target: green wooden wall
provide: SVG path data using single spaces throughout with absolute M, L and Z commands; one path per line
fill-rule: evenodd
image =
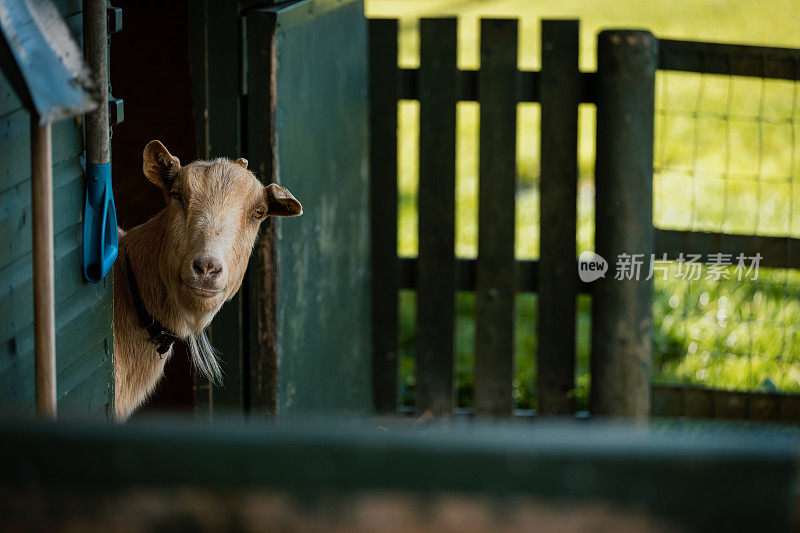
M 276 131 L 278 180 L 302 201 L 305 213 L 300 219 L 280 221 L 278 228 L 280 243 L 277 249 L 278 295 L 278 412 L 351 409 L 365 411 L 371 408 L 371 348 L 368 149 L 368 113 L 366 23 L 361 2 L 342 3 L 328 2 L 336 8 L 326 12 L 324 2 L 316 2 L 320 14 L 310 21 L 300 20 L 291 24 L 296 11 L 306 10 L 305 4 L 279 15 L 276 36 L 277 90 Z
M 84 283 L 81 273 L 82 223 L 84 196 L 84 176 L 81 161 L 83 149 L 83 121 L 78 119 L 60 121 L 53 126 L 55 264 L 58 403 L 59 417 L 105 417 L 113 402 L 112 282 L 110 276 L 101 284 Z M 31 241 L 30 142 L 29 116 L 4 76 L 0 73 L 0 414 L 31 415 L 35 412 L 32 265 Z M 56 3 L 76 38 L 80 41 L 82 29 L 81 1 L 77 0 L 61 0 Z
M 274 347 L 274 375 L 266 377 L 275 399 L 271 409 L 281 415 L 303 412 L 366 412 L 372 408 L 370 352 L 371 343 L 368 154 L 367 36 L 363 5 L 360 1 L 317 0 L 247 13 L 248 151 L 252 167 L 267 181 L 277 180 L 303 203 L 304 213 L 300 218 L 272 220 L 266 235 L 276 243 L 272 250 L 256 251 L 257 258 L 266 254 L 271 265 L 251 270 L 262 282 L 271 275 L 275 286 L 265 288 L 277 295 L 274 309 L 263 313 L 263 301 L 253 297 L 254 283 L 249 284 L 250 313 L 258 318 L 249 333 L 261 332 Z M 251 373 L 269 374 L 271 365 L 251 364 Z M 254 351 L 251 343 L 249 357 L 270 357 L 270 350 Z M 256 413 L 260 390 L 257 386 L 250 394 Z M 272 319 L 276 323 L 273 332 L 259 324 Z

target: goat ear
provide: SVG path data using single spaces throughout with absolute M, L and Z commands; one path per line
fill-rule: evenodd
M 246 169 L 248 168 L 248 160 L 240 157 L 235 160 L 234 163 Z
M 270 184 L 264 191 L 266 201 L 268 208 L 267 215 L 272 216 L 297 216 L 303 214 L 302 206 L 298 200 L 286 189 L 276 184 Z
M 181 167 L 180 162 L 178 158 L 170 154 L 163 144 L 157 140 L 152 140 L 146 146 L 143 153 L 143 171 L 145 175 L 150 181 L 167 192 L 171 187 L 172 183 Z

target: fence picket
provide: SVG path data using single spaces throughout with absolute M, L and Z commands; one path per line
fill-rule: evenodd
M 421 61 L 419 72 L 420 129 L 419 144 L 419 258 L 417 264 L 417 373 L 416 404 L 418 413 L 429 411 L 436 416 L 449 415 L 452 411 L 456 268 L 454 244 L 455 234 L 455 165 L 456 103 L 460 91 L 457 81 L 457 19 L 424 19 L 420 21 Z
M 377 412 L 395 412 L 397 404 L 398 284 L 397 233 L 397 150 L 398 50 L 398 21 L 394 19 L 372 19 L 369 25 L 370 80 L 371 174 L 370 188 L 371 210 L 372 269 L 373 385 L 374 406 Z
M 480 116 L 479 211 L 479 236 L 476 281 L 475 408 L 478 413 L 499 415 L 510 414 L 512 410 L 512 380 L 514 343 L 515 256 L 516 130 L 517 74 L 517 20 L 482 19 L 480 30 L 481 65 L 479 87 Z
M 578 20 L 542 21 L 542 71 L 540 78 L 541 121 L 540 240 L 538 338 L 538 412 L 542 414 L 571 414 L 574 410 L 576 299 L 577 295 L 576 254 L 578 106 L 580 101 L 581 79 L 578 67 Z

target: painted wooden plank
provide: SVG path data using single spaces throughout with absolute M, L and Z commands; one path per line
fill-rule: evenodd
M 2 120 L 6 115 L 23 108 L 21 101 L 12 87 L 7 77 L 4 76 L 2 72 L 0 72 L 0 120 Z
M 277 272 L 278 391 L 277 404 L 279 418 L 307 412 L 371 412 L 372 399 L 371 353 L 369 133 L 368 31 L 362 1 L 314 3 L 313 13 L 302 3 L 277 7 L 274 53 L 275 116 L 276 179 L 302 202 L 305 213 L 297 219 L 275 219 Z M 250 86 L 248 100 L 254 97 Z
M 438 416 L 452 413 L 453 395 L 455 300 L 455 188 L 457 73 L 457 18 L 443 19 L 424 19 L 420 21 L 421 63 L 419 74 L 420 116 L 419 157 L 419 255 L 417 265 L 418 294 L 417 299 L 416 404 L 418 413 L 430 412 Z
M 578 111 L 580 92 L 580 73 L 578 69 L 579 41 L 579 25 L 577 20 L 542 21 L 542 70 L 540 76 L 541 120 L 540 239 L 537 378 L 538 413 L 546 415 L 564 415 L 573 413 L 575 394 L 575 339 L 578 278 L 576 270 Z
M 66 419 L 92 419 L 107 420 L 111 418 L 113 410 L 113 383 L 108 380 L 109 371 L 112 367 L 111 356 L 105 349 L 106 345 L 114 340 L 102 339 L 71 364 L 69 368 L 58 371 L 58 414 L 60 422 Z M 25 397 L 3 398 L 0 413 L 16 416 L 35 416 L 35 397 L 25 389 Z M 20 379 L 15 376 L 14 380 Z
M 59 370 L 58 393 L 59 403 L 73 403 L 73 397 L 72 392 L 79 388 L 84 381 L 98 370 L 102 370 L 110 357 L 110 349 L 107 350 L 109 341 L 113 342 L 113 339 L 108 339 L 104 337 L 96 341 L 87 342 L 84 349 L 76 359 L 68 365 L 62 365 Z M 88 406 L 73 406 L 78 408 L 74 412 L 89 412 Z
M 514 352 L 515 242 L 516 146 L 517 46 L 517 20 L 482 19 L 480 30 L 481 38 L 480 119 L 479 208 L 478 253 L 476 273 L 475 406 L 477 414 L 505 415 L 511 414 L 513 402 L 511 393 Z
M 111 311 L 111 283 L 109 279 L 105 285 L 84 286 L 82 290 L 70 298 L 57 303 L 57 355 L 59 396 L 76 386 L 105 392 L 104 402 L 111 405 L 113 401 L 112 394 L 113 384 L 110 379 L 113 368 L 110 352 L 113 344 L 110 321 Z M 3 367 L 0 371 L 0 382 L 4 383 L 2 398 L 3 410 L 19 408 L 33 413 L 33 330 L 28 313 L 26 326 L 20 327 L 12 338 L 2 343 Z M 59 404 L 85 412 L 88 406 L 73 405 L 73 399 L 59 399 Z M 87 345 L 101 348 L 87 351 Z M 81 383 L 86 378 L 90 383 Z M 100 414 L 105 416 L 105 407 Z M 68 270 L 80 271 L 73 267 Z
M 110 355 L 105 349 L 106 341 L 105 339 L 84 354 L 88 360 L 85 368 L 92 371 L 81 373 L 77 382 L 59 397 L 59 416 L 60 420 L 90 418 L 103 420 L 112 418 L 113 405 L 110 401 L 113 384 L 103 379 L 107 376 L 108 370 L 107 366 Z
M 24 181 L 7 189 L 0 193 L 0 219 L 4 219 L 19 211 L 23 210 L 31 204 L 31 189 L 28 181 Z M 75 179 L 83 176 L 84 171 L 79 157 L 75 156 L 53 166 L 53 184 L 54 188 L 58 188 Z
M 31 252 L 0 272 L 2 286 L 0 290 L 0 309 L 6 319 L 0 322 L 0 343 L 9 343 L 18 330 L 31 324 L 33 320 L 33 300 L 32 273 L 30 268 Z M 79 224 L 74 225 L 55 237 L 55 262 L 56 289 L 55 296 L 57 305 L 71 297 L 86 286 L 80 271 L 75 265 L 80 265 L 82 244 L 79 238 L 82 229 Z M 0 360 L 0 369 L 4 363 Z M 0 351 L 4 350 L 0 344 Z
M 89 364 L 94 368 L 98 361 L 97 357 L 107 357 L 102 362 L 106 369 L 106 378 L 102 382 L 101 387 L 109 384 L 108 377 L 112 367 L 110 358 L 105 353 L 105 344 L 103 351 L 91 358 L 84 357 L 87 347 L 95 346 L 102 340 L 111 338 L 111 330 L 107 320 L 111 310 L 111 298 L 106 296 L 107 291 L 102 283 L 80 292 L 77 296 L 58 306 L 56 316 L 57 342 L 56 346 L 58 375 L 78 361 L 83 360 L 82 365 Z M 34 392 L 33 327 L 29 326 L 20 332 L 16 338 L 16 351 L 12 365 L 0 372 L 0 403 L 5 408 L 23 408 L 32 401 Z
M 370 82 L 370 192 L 371 214 L 372 282 L 373 393 L 375 410 L 380 413 L 396 411 L 397 404 L 398 287 L 397 230 L 397 171 L 398 21 L 394 19 L 374 19 L 369 22 Z
M 7 190 L 30 179 L 30 139 L 29 124 L 30 120 L 27 111 L 20 109 L 0 119 L 0 176 L 0 196 Z M 76 124 L 75 120 L 64 120 L 53 123 L 53 163 L 55 167 L 67 159 L 79 156 L 83 150 L 82 136 L 77 135 Z
M 86 346 L 85 342 L 93 343 L 98 339 L 106 338 L 103 332 L 110 329 L 103 319 L 104 312 L 108 311 L 104 293 L 105 289 L 103 284 L 88 286 L 73 297 L 57 305 L 56 326 L 58 332 L 57 347 L 59 365 L 66 364 L 84 352 Z M 10 353 L 14 358 L 12 366 L 21 367 L 33 366 L 32 353 L 34 344 L 33 335 L 33 325 L 19 329 L 15 338 L 15 351 Z M 9 370 L 4 368 L 3 375 Z
M 32 242 L 32 220 L 31 207 L 27 206 L 22 210 L 18 211 L 0 221 L 0 267 L 15 261 L 30 251 Z M 83 210 L 83 202 L 85 194 L 85 189 L 82 176 L 75 176 L 72 180 L 54 190 L 54 224 L 55 232 L 59 233 L 81 219 Z

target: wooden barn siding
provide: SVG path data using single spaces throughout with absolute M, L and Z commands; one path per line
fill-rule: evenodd
M 332 0 L 317 1 L 248 12 L 248 99 L 251 111 L 248 121 L 248 153 L 252 166 L 268 180 L 270 172 L 304 204 L 304 214 L 297 219 L 274 219 L 275 245 L 272 270 L 265 275 L 277 276 L 276 339 L 267 339 L 266 344 L 274 344 L 277 353 L 274 400 L 278 416 L 306 412 L 368 412 L 371 407 L 371 354 L 368 122 L 366 21 L 361 1 L 342 3 Z M 274 115 L 253 103 L 274 97 Z M 258 389 L 251 392 L 251 410 L 260 413 Z M 263 366 L 252 366 L 252 372 L 264 372 Z M 274 44 L 274 71 L 269 68 Z M 259 357 L 251 345 L 250 357 Z M 275 86 L 269 89 L 273 71 Z
M 58 390 L 59 416 L 106 417 L 113 400 L 112 283 L 110 277 L 98 285 L 85 283 L 81 275 L 82 225 L 84 183 L 81 156 L 83 149 L 83 120 L 62 120 L 53 126 L 55 266 Z M 4 76 L 0 72 L 0 317 L 0 414 L 30 415 L 34 414 L 33 295 L 32 281 L 29 117 Z M 76 37 L 80 40 L 82 28 L 81 2 L 60 0 L 56 4 Z

